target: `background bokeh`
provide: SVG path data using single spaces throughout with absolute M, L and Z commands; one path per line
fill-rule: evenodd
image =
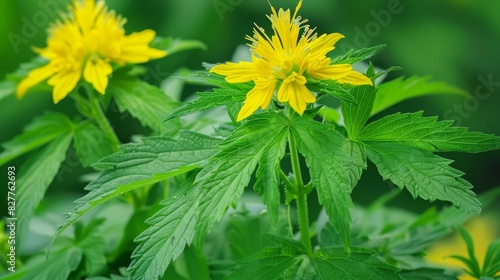
M 424 110 L 426 116 L 437 115 L 442 119 L 454 119 L 473 130 L 500 135 L 500 52 L 500 0 L 418 0 L 360 1 L 304 0 L 300 15 L 308 19 L 311 26 L 317 26 L 317 33 L 339 32 L 347 36 L 337 45 L 336 53 L 341 54 L 351 48 L 361 48 L 385 43 L 388 47 L 371 61 L 377 66 L 384 68 L 397 65 L 404 69 L 388 77 L 420 75 L 424 76 L 431 75 L 435 81 L 443 81 L 461 88 L 470 93 L 470 98 L 447 96 L 432 96 L 406 101 L 386 112 L 398 111 L 409 112 Z M 270 26 L 265 15 L 270 12 L 267 0 L 146 0 L 142 1 L 122 0 L 107 0 L 108 6 L 129 19 L 126 28 L 128 33 L 148 28 L 155 29 L 160 36 L 171 36 L 203 41 L 207 46 L 207 51 L 195 50 L 177 54 L 148 64 L 152 78 L 149 82 L 157 83 L 164 78 L 181 67 L 200 69 L 202 61 L 212 63 L 230 60 L 237 46 L 246 43 L 244 34 L 252 34 L 253 21 L 269 30 Z M 45 47 L 45 29 L 68 1 L 62 0 L 1 0 L 0 5 L 0 78 L 15 70 L 20 63 L 29 61 L 33 57 L 32 46 Z M 21 132 L 23 127 L 35 117 L 48 110 L 63 111 L 70 115 L 75 114 L 72 100 L 64 100 L 55 107 L 49 94 L 32 93 L 20 101 L 11 96 L 0 101 L 0 142 L 5 142 Z M 500 184 L 500 151 L 479 154 L 447 154 L 443 156 L 456 160 L 454 167 L 465 172 L 465 178 L 473 183 L 476 192 L 480 193 Z M 377 193 L 386 192 L 393 187 L 378 176 L 373 165 L 369 166 L 354 194 L 357 203 L 367 203 L 373 200 Z M 73 167 L 71 171 L 61 175 L 50 189 L 50 193 L 81 192 L 84 184 L 79 178 L 90 171 L 71 163 Z M 146 132 L 130 117 L 123 119 L 117 112 L 111 112 L 112 121 L 122 141 L 129 142 L 131 135 Z M 394 203 L 420 211 L 430 205 L 426 201 L 415 201 L 404 191 L 399 200 Z M 296 0 L 270 0 L 274 7 L 295 8 Z M 19 167 L 25 160 L 24 156 L 13 163 Z M 489 87 L 483 86 L 477 93 L 476 89 L 490 79 Z M 184 93 L 184 98 L 193 93 L 188 87 Z

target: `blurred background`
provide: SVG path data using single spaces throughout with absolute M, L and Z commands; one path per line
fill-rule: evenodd
M 435 81 L 443 81 L 463 89 L 472 95 L 468 98 L 449 96 L 430 96 L 406 101 L 382 114 L 399 111 L 406 112 L 424 111 L 426 116 L 438 115 L 442 119 L 452 119 L 472 130 L 500 135 L 500 20 L 500 0 L 419 0 L 359 1 L 305 0 L 299 15 L 308 19 L 311 26 L 317 26 L 318 34 L 339 32 L 347 36 L 337 46 L 335 53 L 339 55 L 352 48 L 356 49 L 386 43 L 388 48 L 371 60 L 377 67 L 386 68 L 394 65 L 401 66 L 403 70 L 391 74 L 388 79 L 400 76 L 432 76 Z M 230 60 L 238 45 L 245 44 L 245 34 L 251 34 L 254 22 L 270 31 L 270 25 L 265 15 L 270 13 L 268 0 L 147 0 L 143 1 L 121 0 L 107 0 L 107 6 L 129 19 L 125 27 L 128 33 L 149 28 L 156 30 L 158 35 L 200 40 L 207 45 L 207 51 L 197 50 L 180 53 L 148 64 L 148 82 L 158 84 L 179 68 L 201 69 L 201 62 L 215 63 Z M 19 64 L 28 61 L 35 56 L 31 47 L 45 47 L 46 28 L 69 1 L 65 0 L 2 0 L 0 4 L 0 78 L 16 70 Z M 49 93 L 33 93 L 20 100 L 10 96 L 0 101 L 0 142 L 4 142 L 21 133 L 23 127 L 35 117 L 48 110 L 63 111 L 70 115 L 76 115 L 72 100 L 66 99 L 55 106 Z M 465 178 L 473 184 L 477 194 L 500 185 L 500 151 L 478 154 L 447 154 L 443 156 L 455 160 L 454 167 L 465 172 Z M 395 187 L 381 179 L 373 165 L 369 165 L 359 185 L 354 192 L 354 201 L 363 205 L 370 202 L 380 193 L 384 193 Z M 70 155 L 66 164 L 72 167 L 71 172 L 60 174 L 50 188 L 49 193 L 72 193 L 78 196 L 85 185 L 79 178 L 92 170 L 81 168 Z M 109 112 L 113 123 L 122 142 L 129 142 L 131 134 L 148 133 L 132 118 L 121 118 L 118 112 Z M 404 191 L 400 198 L 393 202 L 394 206 L 410 207 L 418 213 L 431 205 L 427 202 L 413 199 Z M 294 9 L 297 0 L 269 0 L 273 6 Z M 19 166 L 27 159 L 23 156 L 12 164 Z M 188 87 L 184 93 L 183 99 L 194 93 Z

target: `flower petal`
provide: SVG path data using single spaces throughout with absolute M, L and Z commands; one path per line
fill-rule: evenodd
M 266 82 L 258 84 L 251 90 L 247 93 L 245 101 L 243 106 L 240 110 L 237 117 L 237 122 L 238 122 L 248 117 L 256 111 L 260 107 L 265 110 L 269 105 L 273 95 L 275 85 L 273 80 L 272 82 Z
M 112 73 L 112 68 L 108 63 L 98 57 L 97 59 L 88 59 L 84 71 L 84 77 L 86 81 L 93 85 L 93 86 L 99 93 L 104 94 L 108 83 L 108 75 Z
M 52 66 L 49 64 L 42 67 L 32 70 L 18 85 L 16 89 L 16 95 L 18 98 L 22 98 L 29 89 L 36 85 L 45 80 L 54 74 L 54 70 Z
M 324 79 L 338 80 L 344 77 L 349 74 L 352 70 L 352 66 L 349 64 L 335 64 L 329 65 L 329 60 L 328 58 L 324 66 L 322 65 L 316 66 L 310 65 L 307 71 L 307 75 L 315 79 L 321 80 Z
M 225 76 L 226 76 L 225 80 L 230 83 L 242 83 L 250 81 L 254 79 L 256 75 L 253 63 L 241 61 L 237 63 L 229 62 L 222 64 L 217 65 L 210 69 L 210 72 Z
M 163 57 L 168 54 L 164 51 L 160 50 L 149 47 L 149 45 L 154 38 L 156 33 L 152 30 L 144 30 L 140 32 L 136 32 L 124 37 L 121 43 L 121 49 L 120 53 L 118 57 L 114 58 L 119 63 L 143 63 L 148 61 L 151 59 L 155 59 Z
M 288 102 L 291 107 L 301 116 L 305 110 L 307 103 L 312 103 L 316 101 L 315 97 L 307 88 L 304 84 L 297 82 L 291 82 L 287 83 L 283 83 L 280 88 L 278 92 L 278 100 L 281 102 Z
M 53 100 L 55 104 L 56 104 L 63 99 L 73 90 L 80 79 L 81 75 L 81 71 L 69 71 L 67 72 L 61 72 L 54 76 L 48 80 L 48 84 L 54 87 L 53 90 Z
M 350 71 L 347 75 L 339 79 L 338 81 L 342 83 L 346 83 L 354 85 L 373 85 L 372 81 L 369 78 L 362 74 L 358 72 L 354 71 Z

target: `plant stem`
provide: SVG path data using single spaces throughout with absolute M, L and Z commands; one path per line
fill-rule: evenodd
M 104 132 L 106 137 L 112 141 L 113 149 L 114 153 L 115 152 L 119 151 L 119 147 L 120 143 L 118 138 L 107 118 L 104 113 L 99 103 L 99 99 L 95 96 L 95 92 L 88 86 L 86 88 L 88 95 L 89 99 L 89 103 L 92 108 L 94 118 L 103 132 Z
M 299 158 L 295 140 L 291 134 L 289 138 L 290 153 L 292 168 L 294 175 L 297 192 L 297 204 L 299 215 L 299 226 L 301 237 L 301 241 L 304 245 L 309 253 L 313 252 L 310 238 L 309 227 L 308 207 L 307 200 L 307 192 L 304 185 L 300 168 Z

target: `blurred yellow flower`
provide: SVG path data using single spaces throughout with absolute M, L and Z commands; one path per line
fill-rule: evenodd
M 286 102 L 298 113 L 302 115 L 308 103 L 316 102 L 316 98 L 306 87 L 308 77 L 318 80 L 328 79 L 355 85 L 373 84 L 365 75 L 352 70 L 351 64 L 331 64 L 331 59 L 325 55 L 334 49 L 334 44 L 344 36 L 338 33 L 324 34 L 318 37 L 316 33 L 305 24 L 307 21 L 296 15 L 302 4 L 301 0 L 296 7 L 295 13 L 291 16 L 290 10 L 280 9 L 278 13 L 271 5 L 272 14 L 268 17 L 271 22 L 274 33 L 271 37 L 265 34 L 264 29 L 256 25 L 253 38 L 247 35 L 247 39 L 251 42 L 252 62 L 227 63 L 215 66 L 209 71 L 225 76 L 228 83 L 242 83 L 252 81 L 256 84 L 247 94 L 244 104 L 237 117 L 237 121 L 241 121 L 249 116 L 259 108 L 267 109 L 277 87 L 277 101 Z
M 104 94 L 108 83 L 108 76 L 113 72 L 112 63 L 123 65 L 127 63 L 144 63 L 151 59 L 162 58 L 167 52 L 148 47 L 155 36 L 155 32 L 151 30 L 146 30 L 125 36 L 124 26 L 126 19 L 108 10 L 103 1 L 87 0 L 73 0 L 69 13 L 60 17 L 62 18 L 50 27 L 47 42 L 47 47 L 42 49 L 35 49 L 42 57 L 48 60 L 48 65 L 32 70 L 25 79 L 20 82 L 15 93 L 20 99 L 30 88 L 47 79 L 49 85 L 53 86 L 53 102 L 57 103 L 68 95 L 75 87 L 82 77 L 96 89 L 99 93 Z
M 470 220 L 464 227 L 471 235 L 473 242 L 475 255 L 480 265 L 484 263 L 485 257 L 489 244 L 495 240 L 498 236 L 499 231 L 497 217 L 482 214 L 481 217 L 477 217 Z M 441 241 L 428 249 L 426 259 L 433 263 L 458 268 L 466 268 L 464 264 L 458 260 L 450 257 L 451 255 L 455 255 L 469 257 L 466 244 L 459 234 L 454 234 L 454 235 Z M 458 278 L 461 280 L 472 280 L 476 278 L 464 273 Z

